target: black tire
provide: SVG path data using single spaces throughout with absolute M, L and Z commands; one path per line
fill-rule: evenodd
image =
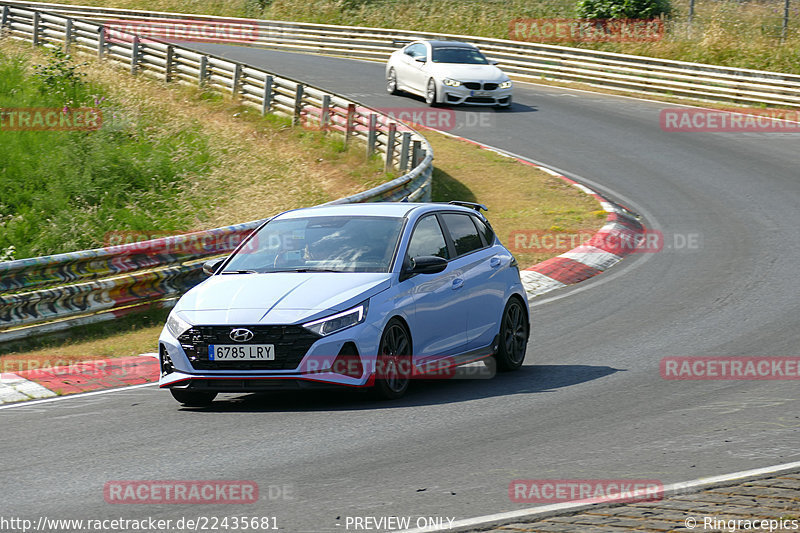
M 401 93 L 397 88 L 397 80 L 396 73 L 394 68 L 390 68 L 389 72 L 387 76 L 387 92 L 391 95 L 397 95 Z
M 171 394 L 177 401 L 186 406 L 193 407 L 202 407 L 210 405 L 218 394 L 216 392 L 196 391 L 177 389 L 170 389 Z
M 392 318 L 387 324 L 382 335 L 377 356 L 376 380 L 372 392 L 377 399 L 386 400 L 393 400 L 401 397 L 407 392 L 410 382 L 412 343 L 410 335 L 403 322 L 396 318 Z
M 437 102 L 436 85 L 435 81 L 432 77 L 428 82 L 425 95 L 425 101 L 429 106 L 434 107 L 438 106 Z
M 501 319 L 499 347 L 495 357 L 499 371 L 513 371 L 521 367 L 524 361 L 527 346 L 529 331 L 529 326 L 526 313 L 522 303 L 518 298 L 512 297 L 505 306 Z

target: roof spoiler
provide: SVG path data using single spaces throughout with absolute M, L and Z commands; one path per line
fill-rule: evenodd
M 482 210 L 488 212 L 488 207 L 483 204 L 476 203 L 463 201 L 454 200 L 447 203 L 471 208 L 479 212 Z

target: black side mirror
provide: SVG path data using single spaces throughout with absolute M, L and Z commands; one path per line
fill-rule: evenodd
M 439 273 L 446 269 L 447 265 L 447 260 L 437 256 L 418 256 L 418 257 L 411 259 L 411 267 L 409 273 L 430 274 Z
M 213 275 L 223 262 L 226 259 L 222 258 L 217 258 L 209 260 L 204 263 L 202 268 L 204 273 L 209 276 Z

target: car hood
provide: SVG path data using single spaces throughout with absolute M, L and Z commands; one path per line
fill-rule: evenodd
M 461 81 L 481 81 L 500 82 L 508 79 L 507 75 L 497 67 L 493 65 L 453 64 L 443 64 L 431 63 L 431 69 L 437 76 L 448 77 Z
M 182 297 L 175 309 L 184 319 L 193 324 L 288 324 L 320 318 L 333 312 L 345 310 L 389 287 L 391 274 L 381 273 L 329 273 L 315 272 L 307 273 L 230 274 L 213 276 L 191 290 Z

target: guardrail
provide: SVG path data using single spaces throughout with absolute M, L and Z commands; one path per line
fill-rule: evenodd
M 119 31 L 109 40 L 104 25 L 58 14 L 0 3 L 0 31 L 8 37 L 41 45 L 71 48 L 125 65 L 131 72 L 230 93 L 244 104 L 257 108 L 262 114 L 277 113 L 292 117 L 293 122 L 343 134 L 347 143 L 356 140 L 365 144 L 367 155 L 381 154 L 387 170 L 394 168 L 405 174 L 375 188 L 328 203 L 379 201 L 429 201 L 434 152 L 424 137 L 404 124 L 380 112 L 301 81 L 209 54 L 201 54 L 178 45 Z M 167 305 L 202 279 L 202 262 L 209 257 L 231 252 L 262 220 L 184 235 L 97 249 L 0 263 L 0 343 L 31 335 L 113 318 L 150 305 Z
M 800 107 L 800 75 L 717 66 L 545 44 L 438 33 L 251 19 L 231 19 L 220 17 L 56 4 L 43 4 L 14 0 L 7 0 L 6 4 L 20 6 L 36 6 L 64 14 L 120 24 L 130 20 L 150 21 L 154 29 L 191 17 L 191 22 L 229 23 L 233 20 L 257 29 L 247 43 L 277 50 L 323 54 L 371 60 L 385 60 L 396 47 L 397 40 L 435 39 L 460 40 L 476 44 L 490 57 L 501 62 L 504 71 L 518 79 L 533 80 L 543 79 L 582 83 L 646 94 L 661 94 L 723 102 L 790 107 Z

